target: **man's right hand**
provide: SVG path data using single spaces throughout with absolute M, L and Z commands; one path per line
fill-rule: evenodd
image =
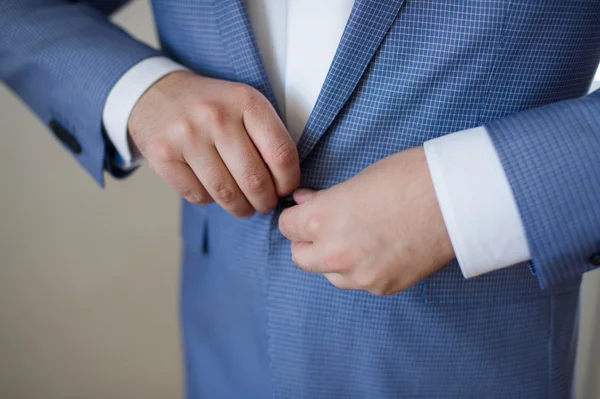
M 206 204 L 215 201 L 231 214 L 240 217 L 249 217 L 256 211 L 264 213 L 275 207 L 278 197 L 290 194 L 299 184 L 300 176 L 299 161 L 296 146 L 279 117 L 267 99 L 259 92 L 248 85 L 203 77 L 187 71 L 178 71 L 169 74 L 154 84 L 140 99 L 132 111 L 128 123 L 128 129 L 132 143 L 146 159 L 150 167 L 174 189 L 188 201 L 199 204 Z

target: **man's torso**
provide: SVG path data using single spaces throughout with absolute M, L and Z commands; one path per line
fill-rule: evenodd
M 188 378 L 188 394 L 209 397 L 475 397 L 566 397 L 571 379 L 579 281 L 573 281 L 552 292 L 541 292 L 526 263 L 468 281 L 463 278 L 456 262 L 401 294 L 379 298 L 363 292 L 340 292 L 321 276 L 304 274 L 291 261 L 289 244 L 276 229 L 279 210 L 247 220 L 236 220 L 215 206 L 202 207 L 185 203 L 183 208 L 184 266 L 182 277 L 182 310 Z M 302 162 L 302 186 L 319 189 L 344 181 L 379 159 L 441 135 L 460 130 L 531 107 L 583 95 L 594 73 L 598 44 L 579 40 L 598 27 L 600 5 L 594 1 L 543 0 L 529 1 L 358 1 L 353 11 L 327 77 L 298 144 Z M 153 0 L 159 35 L 165 52 L 201 74 L 251 84 L 276 102 L 242 1 Z

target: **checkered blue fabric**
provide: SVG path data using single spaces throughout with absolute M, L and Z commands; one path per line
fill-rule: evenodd
M 341 292 L 322 277 L 301 272 L 291 261 L 289 244 L 277 229 L 279 209 L 247 220 L 235 220 L 216 205 L 202 207 L 184 203 L 182 209 L 183 258 L 181 311 L 186 365 L 186 391 L 189 398 L 564 398 L 570 396 L 576 339 L 576 316 L 581 274 L 590 268 L 589 256 L 600 249 L 600 114 L 598 93 L 584 97 L 600 58 L 600 2 L 593 0 L 357 0 L 321 93 L 298 146 L 302 160 L 302 186 L 322 189 L 346 180 L 377 160 L 435 137 L 485 123 L 506 170 L 521 213 L 532 254 L 532 261 L 465 281 L 456 262 L 408 290 L 390 297 L 376 297 L 364 292 Z M 156 53 L 107 23 L 103 16 L 120 2 L 77 4 L 62 1 L 0 0 L 0 76 L 46 121 L 59 117 L 83 145 L 78 159 L 100 182 L 104 151 L 100 126 L 102 105 L 113 83 L 134 63 Z M 165 53 L 203 75 L 245 82 L 261 90 L 270 100 L 274 98 L 241 0 L 152 0 L 159 36 Z

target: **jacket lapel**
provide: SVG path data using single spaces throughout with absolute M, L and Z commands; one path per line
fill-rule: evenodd
M 327 130 L 351 95 L 376 51 L 396 17 L 404 0 L 356 0 L 331 66 L 312 112 L 298 144 L 298 148 L 301 161 L 305 159 L 318 141 Z
M 212 0 L 213 7 L 220 33 L 236 77 L 238 81 L 252 86 L 261 92 L 272 104 L 279 113 L 279 109 L 262 60 L 243 0 Z
M 404 0 L 356 0 L 344 32 L 319 96 L 298 143 L 298 148 L 301 161 L 308 155 L 318 141 L 327 130 L 356 87 L 369 63 L 396 17 Z M 233 68 L 238 81 L 251 85 L 263 93 L 279 112 L 279 109 L 262 60 L 243 0 L 213 0 L 213 6 L 220 32 Z

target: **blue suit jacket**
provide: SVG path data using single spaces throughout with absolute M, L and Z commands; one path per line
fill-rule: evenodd
M 514 192 L 532 255 L 532 261 L 466 281 L 455 262 L 412 288 L 391 297 L 377 297 L 365 292 L 339 292 L 322 277 L 301 272 L 290 260 L 290 243 L 278 232 L 277 221 L 281 209 L 246 220 L 235 219 L 216 206 L 183 205 L 184 262 L 182 276 L 182 312 L 188 397 L 229 398 L 395 398 L 399 397 L 464 398 L 562 398 L 569 395 L 575 354 L 577 305 L 581 275 L 600 262 L 600 195 L 600 93 L 585 95 L 600 59 L 600 2 L 595 0 L 357 0 L 322 90 L 298 146 L 302 162 L 302 186 L 320 189 L 344 181 L 379 159 L 444 134 L 486 124 Z M 141 59 L 158 54 L 108 23 L 105 16 L 123 1 L 0 0 L 0 77 L 44 120 L 100 184 L 104 169 L 120 174 L 111 162 L 111 147 L 102 135 L 101 114 L 108 92 L 121 75 Z M 203 75 L 248 83 L 275 101 L 241 0 L 153 0 L 153 9 L 164 53 Z

